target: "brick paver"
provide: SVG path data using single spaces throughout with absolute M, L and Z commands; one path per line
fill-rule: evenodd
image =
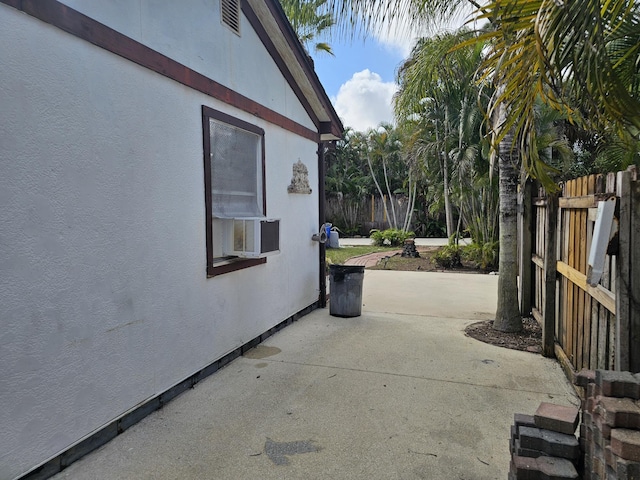
M 534 415 L 536 427 L 566 434 L 574 434 L 579 420 L 579 410 L 574 407 L 570 407 L 542 402 Z
M 396 251 L 377 252 L 356 257 L 351 258 L 346 261 L 344 265 L 350 265 L 365 266 L 365 268 L 376 266 L 383 258 L 387 257 L 391 257 L 397 254 L 401 253 L 401 250 L 394 250 Z

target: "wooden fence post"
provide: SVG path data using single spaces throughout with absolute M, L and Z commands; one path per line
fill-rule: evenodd
M 375 222 L 375 199 L 374 195 L 371 195 L 371 223 L 374 224 Z
M 547 194 L 547 200 L 545 230 L 546 232 L 544 260 L 543 324 L 542 327 L 542 341 L 543 355 L 547 357 L 554 357 L 555 328 L 556 318 L 556 279 L 557 271 L 556 267 L 557 257 L 556 243 L 557 239 L 557 220 L 558 198 L 557 194 Z
M 637 170 L 631 170 L 630 201 L 630 239 L 629 272 L 630 280 L 629 295 L 630 333 L 630 370 L 634 372 L 640 372 L 640 246 L 640 183 L 637 178 Z
M 630 286 L 631 281 L 630 268 L 632 245 L 630 236 L 631 208 L 631 174 L 627 171 L 617 172 L 617 195 L 620 201 L 619 216 L 619 248 L 616 265 L 616 339 L 614 369 L 620 371 L 626 371 L 630 369 L 630 306 L 629 302 L 631 294 Z
M 520 237 L 519 246 L 519 268 L 520 312 L 521 316 L 526 317 L 530 316 L 532 311 L 532 289 L 533 285 L 532 272 L 532 212 L 533 208 L 532 203 L 532 184 L 531 180 L 527 179 L 521 189 L 518 196 L 520 207 L 518 211 L 519 223 L 518 227 Z

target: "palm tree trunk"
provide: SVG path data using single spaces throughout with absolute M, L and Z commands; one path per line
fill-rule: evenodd
M 499 196 L 500 206 L 499 223 L 500 235 L 498 297 L 497 310 L 493 328 L 503 332 L 517 332 L 522 330 L 522 320 L 519 310 L 517 282 L 518 269 L 517 262 L 517 187 L 519 176 L 517 148 L 513 144 L 513 136 L 510 131 L 500 143 L 498 155 L 499 177 Z
M 447 237 L 450 238 L 453 234 L 453 221 L 449 190 L 449 167 L 448 156 L 449 156 L 447 147 L 448 131 L 449 120 L 448 115 L 448 109 L 445 105 L 444 135 L 443 144 L 443 183 L 445 210 Z
M 383 157 L 382 163 L 385 182 L 391 206 L 393 222 L 392 224 L 392 228 L 397 229 L 397 219 L 394 204 L 393 196 L 390 189 L 385 161 Z
M 369 155 L 367 155 L 367 160 L 370 171 L 375 184 L 380 196 L 383 206 L 386 218 L 389 222 L 389 215 L 384 195 L 375 175 L 372 165 L 372 163 Z
M 409 231 L 410 226 L 412 220 L 413 212 L 415 205 L 417 190 L 417 181 L 415 182 L 412 181 L 412 173 L 410 168 L 409 172 L 409 176 L 408 189 L 409 194 L 407 204 L 407 210 L 405 214 L 405 219 L 403 225 L 403 231 Z

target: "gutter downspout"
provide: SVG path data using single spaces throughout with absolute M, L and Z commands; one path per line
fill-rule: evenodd
M 325 222 L 325 171 L 324 150 L 325 144 L 322 142 L 318 142 L 318 185 L 319 207 L 318 216 L 319 214 L 319 226 L 322 226 Z M 326 289 L 326 245 L 323 243 L 319 243 L 319 289 L 320 293 L 319 302 L 319 308 L 326 308 L 327 287 Z

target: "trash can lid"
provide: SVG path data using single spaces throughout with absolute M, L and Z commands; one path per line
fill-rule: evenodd
M 331 274 L 339 274 L 360 273 L 364 273 L 365 267 L 362 265 L 351 265 L 331 264 L 329 267 Z
M 345 276 L 351 274 L 364 274 L 365 266 L 355 265 L 336 265 L 334 264 L 329 266 L 330 272 L 330 279 L 339 282 L 343 281 Z

